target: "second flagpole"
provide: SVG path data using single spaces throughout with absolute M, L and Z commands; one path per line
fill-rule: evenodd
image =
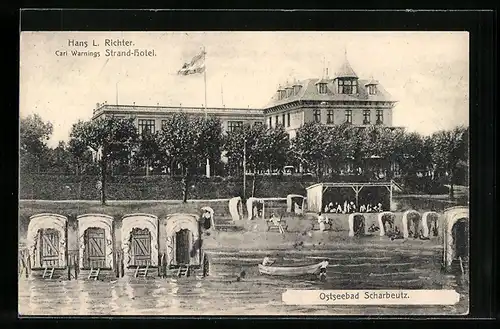
M 207 108 L 207 92 L 206 73 L 206 61 L 204 64 L 204 92 L 205 100 L 204 104 L 205 114 L 205 119 L 209 118 L 208 117 Z M 208 157 L 207 156 L 206 163 L 206 177 L 209 178 L 210 178 L 210 162 Z M 206 60 L 206 54 L 205 47 L 203 47 L 203 52 L 204 60 Z

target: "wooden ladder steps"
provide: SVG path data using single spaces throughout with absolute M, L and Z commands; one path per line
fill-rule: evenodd
M 100 268 L 95 269 L 93 268 L 92 267 L 88 276 L 88 279 L 91 279 L 98 280 L 99 275 L 100 271 Z
M 42 278 L 46 279 L 44 278 L 52 279 L 55 269 L 56 268 L 46 268 L 48 267 L 44 268 L 44 271 L 42 277 Z
M 139 277 L 146 278 L 148 273 L 149 267 L 149 265 L 144 266 L 146 267 L 138 266 L 137 266 L 134 277 L 135 276 L 137 278 Z
M 189 265 L 180 265 L 179 269 L 178 270 L 177 276 L 180 277 L 187 277 L 189 274 Z

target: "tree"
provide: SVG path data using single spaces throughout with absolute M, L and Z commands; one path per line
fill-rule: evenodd
M 101 203 L 106 204 L 106 178 L 110 162 L 117 160 L 122 162 L 127 160 L 137 140 L 137 131 L 134 122 L 134 118 L 120 119 L 113 117 L 108 117 L 80 123 L 74 125 L 70 135 L 72 139 L 76 139 L 75 144 L 85 145 L 100 155 L 99 162 L 101 169 L 100 181 Z
M 433 149 L 432 152 L 432 159 L 437 168 L 443 170 L 448 174 L 450 186 L 449 193 L 450 199 L 454 200 L 454 182 L 457 165 L 467 152 L 468 148 L 468 128 L 460 126 L 450 130 L 444 130 L 434 133 L 431 137 Z
M 182 192 L 183 198 L 183 202 L 187 202 L 188 192 L 188 183 L 190 178 L 201 164 L 205 162 L 207 157 L 218 153 L 220 158 L 220 151 L 216 149 L 217 142 L 215 141 L 218 129 L 215 126 L 217 121 L 211 118 L 192 118 L 183 113 L 176 113 L 167 119 L 162 129 L 160 140 L 160 144 L 167 157 L 172 159 L 172 163 L 175 163 L 181 166 L 183 186 Z M 211 140 L 214 144 L 209 146 Z
M 415 132 L 410 133 L 403 132 L 395 139 L 394 158 L 397 163 L 398 163 L 400 170 L 404 176 L 415 176 L 418 171 L 427 170 L 432 166 L 431 153 L 432 144 L 431 146 L 428 139 Z
M 149 174 L 149 169 L 151 166 L 156 167 L 161 166 L 164 162 L 166 155 L 161 153 L 160 139 L 160 135 L 156 132 L 157 133 L 152 133 L 146 130 L 141 135 L 138 141 L 137 149 L 133 156 L 136 162 L 140 164 L 144 165 L 145 169 L 146 176 L 150 175 Z
M 55 148 L 49 150 L 50 154 L 50 162 L 52 170 L 61 173 L 65 174 L 69 172 L 71 167 L 71 160 L 72 156 L 67 147 L 65 141 L 59 141 L 58 146 Z
M 347 159 L 350 159 L 353 166 L 357 173 L 359 174 L 359 168 L 364 168 L 364 164 L 366 156 L 366 140 L 367 134 L 363 128 L 355 127 L 350 124 L 345 123 L 342 127 L 342 132 L 341 136 L 345 142 L 345 147 L 344 151 Z
M 79 136 L 74 136 L 79 134 L 79 130 L 83 129 L 84 121 L 79 121 L 73 125 L 70 134 L 70 139 L 68 143 L 68 150 L 72 156 L 72 161 L 75 167 L 75 174 L 78 176 L 85 171 L 86 167 L 91 164 L 92 160 L 92 155 L 90 150 L 87 144 L 84 140 L 77 138 Z
M 29 170 L 32 166 L 33 163 L 36 167 L 37 172 L 40 172 L 41 161 L 48 156 L 48 148 L 46 144 L 52 133 L 53 127 L 50 122 L 44 122 L 38 114 L 34 114 L 20 119 L 20 151 L 21 165 Z
M 365 159 L 365 170 L 375 172 L 382 171 L 392 176 L 391 170 L 390 169 L 391 165 L 396 159 L 397 152 L 396 151 L 403 138 L 404 132 L 399 129 L 392 129 L 387 127 L 375 126 L 370 126 L 364 130 L 362 138 L 363 140 L 362 146 L 363 152 L 362 152 Z
M 268 128 L 262 136 L 261 142 L 257 144 L 255 152 L 258 160 L 257 163 L 266 164 L 271 168 L 277 169 L 281 173 L 288 160 L 288 151 L 290 147 L 290 138 L 283 125 L 279 125 L 273 129 Z M 258 125 L 257 129 L 263 129 L 263 125 Z
M 199 141 L 199 151 L 201 152 L 201 156 L 206 160 L 208 159 L 212 168 L 212 172 L 221 159 L 221 150 L 223 142 L 222 127 L 222 123 L 220 119 L 212 116 L 207 117 L 193 117 L 193 124 L 195 130 L 196 128 Z
M 320 180 L 322 173 L 323 162 L 327 159 L 327 152 L 329 140 L 328 134 L 328 130 L 325 125 L 313 122 L 309 122 L 298 129 L 296 137 L 292 141 L 292 152 L 295 158 L 304 166 L 307 171 L 312 170 L 314 171 L 318 180 Z
M 327 145 L 325 151 L 326 162 L 332 170 L 334 172 L 340 172 L 342 167 L 348 162 L 349 152 L 348 151 L 349 142 L 347 138 L 348 135 L 347 130 L 350 129 L 350 125 L 345 124 L 327 127 L 326 126 L 327 132 Z
M 281 172 L 288 160 L 288 155 L 290 146 L 289 137 L 282 125 L 275 128 L 267 128 L 263 125 L 254 125 L 252 126 L 247 124 L 240 128 L 226 134 L 224 144 L 224 149 L 228 158 L 228 165 L 233 172 L 238 172 L 242 166 L 243 162 L 244 154 L 246 154 L 246 167 L 253 172 L 252 183 L 252 196 L 255 196 L 255 186 L 256 178 L 259 172 L 267 170 L 277 169 Z

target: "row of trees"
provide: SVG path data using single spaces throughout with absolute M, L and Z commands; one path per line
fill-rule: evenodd
M 52 132 L 52 124 L 43 122 L 37 114 L 21 119 L 21 172 L 39 172 L 45 168 L 58 169 L 60 173 L 72 172 L 78 175 L 85 173 L 99 173 L 102 203 L 106 200 L 106 178 L 110 172 L 110 168 L 128 168 L 129 173 L 135 168 L 144 168 L 147 176 L 150 169 L 181 175 L 183 182 L 183 199 L 187 200 L 187 188 L 190 178 L 203 172 L 207 158 L 214 170 L 221 174 L 237 176 L 243 174 L 244 161 L 248 172 L 253 172 L 252 189 L 254 193 L 256 173 L 280 171 L 288 164 L 314 174 L 319 181 L 325 175 L 345 173 L 346 168 L 354 169 L 357 174 L 370 175 L 370 173 L 383 172 L 391 178 L 395 175 L 394 164 L 398 164 L 399 172 L 404 176 L 414 176 L 421 171 L 430 171 L 440 176 L 446 174 L 452 185 L 458 167 L 468 162 L 468 128 L 460 127 L 447 131 L 439 131 L 430 136 L 424 136 L 399 129 L 391 129 L 375 126 L 367 128 L 361 128 L 350 125 L 327 126 L 315 123 L 307 123 L 297 131 L 296 137 L 291 140 L 283 127 L 270 129 L 263 125 L 245 125 L 231 132 L 223 133 L 220 119 L 212 117 L 194 117 L 179 113 L 168 118 L 161 130 L 154 133 L 145 132 L 139 134 L 132 118 L 120 119 L 111 117 L 90 121 L 79 121 L 72 126 L 69 143 L 60 142 L 56 148 L 48 148 L 46 143 Z M 453 187 L 449 194 L 453 198 Z

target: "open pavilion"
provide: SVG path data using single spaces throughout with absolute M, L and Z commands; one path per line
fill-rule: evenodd
M 333 189 L 349 189 L 354 199 L 348 201 L 355 201 L 356 206 L 359 207 L 360 199 L 360 195 L 363 189 L 383 189 L 383 190 L 387 196 L 382 203 L 388 205 L 390 211 L 393 207 L 393 192 L 399 190 L 399 188 L 392 180 L 388 182 L 325 182 L 312 185 L 306 188 L 307 194 L 307 201 L 308 211 L 313 212 L 318 212 L 323 210 L 324 204 L 329 202 L 332 200 L 327 200 L 323 197 L 327 191 Z M 379 202 L 375 200 L 372 200 L 373 205 Z

